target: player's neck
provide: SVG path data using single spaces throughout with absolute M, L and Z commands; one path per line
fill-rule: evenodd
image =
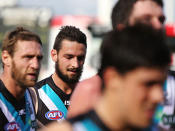
M 104 94 L 99 101 L 95 108 L 96 113 L 97 113 L 100 118 L 107 127 L 114 131 L 130 131 L 128 128 L 127 130 L 124 122 L 121 118 L 121 114 L 118 110 L 114 109 L 114 105 L 111 103 L 114 103 L 111 97 L 107 97 L 110 95 L 108 94 L 106 95 Z
M 17 83 L 11 76 L 12 75 L 8 75 L 4 73 L 3 72 L 0 78 L 3 82 L 3 83 L 8 91 L 17 99 L 15 100 L 20 100 L 24 95 L 26 88 L 24 87 L 20 87 Z
M 55 72 L 52 76 L 52 78 L 56 86 L 60 88 L 63 92 L 67 94 L 71 94 L 73 89 L 74 89 L 75 85 L 76 84 L 69 84 L 65 82 L 59 77 L 58 76 Z

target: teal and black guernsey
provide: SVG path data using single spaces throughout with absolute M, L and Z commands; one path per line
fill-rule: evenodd
M 67 113 L 67 109 L 70 104 L 70 98 L 71 94 L 69 95 L 65 94 L 60 88 L 56 86 L 51 76 L 39 82 L 35 85 L 35 89 L 38 97 L 38 107 L 37 114 L 36 116 L 38 121 L 43 125 L 45 125 L 51 122 L 56 121 L 61 121 L 66 118 Z
M 94 110 L 92 110 L 84 114 L 82 114 L 73 118 L 69 119 L 68 118 L 68 122 L 70 122 L 72 126 L 73 130 L 74 131 L 111 131 L 103 122 L 99 117 Z
M 71 124 L 72 128 L 73 131 L 114 131 L 104 123 L 102 119 L 101 120 L 99 115 L 98 117 L 98 114 L 94 111 L 96 110 L 90 110 L 89 112 L 82 114 L 73 118 L 67 119 L 67 121 Z M 130 127 L 131 131 L 145 131 L 144 129 L 140 129 L 132 127 Z M 150 130 L 148 131 L 153 131 L 151 130 Z
M 34 107 L 33 105 L 31 96 L 27 88 L 26 91 L 23 97 L 19 100 L 16 99 L 7 89 L 2 81 L 0 79 L 0 131 L 35 131 L 36 129 L 36 120 Z

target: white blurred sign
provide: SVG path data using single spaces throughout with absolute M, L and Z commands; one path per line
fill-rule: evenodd
M 0 7 L 4 7 L 9 6 L 7 7 L 13 6 L 17 4 L 17 0 L 0 0 Z
M 33 25 L 37 24 L 42 27 L 47 26 L 48 23 L 52 16 L 52 12 L 49 9 L 45 8 L 24 8 L 20 7 L 16 8 L 15 7 L 13 8 L 4 8 L 0 13 L 3 20 L 3 24 L 6 25 L 18 25 L 23 24 L 29 26 L 35 26 Z

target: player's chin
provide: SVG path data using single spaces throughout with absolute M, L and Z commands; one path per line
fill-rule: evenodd
M 26 83 L 27 88 L 28 87 L 32 87 L 36 84 L 36 80 L 28 80 Z
M 140 128 L 138 129 L 143 129 L 147 128 L 151 125 L 151 121 L 145 120 L 144 121 L 140 122 L 142 121 L 136 122 L 138 123 L 133 124 L 133 127 Z
M 142 128 L 146 128 L 150 126 L 152 122 L 152 117 L 147 117 L 141 120 L 143 121 L 140 121 L 140 127 Z
M 71 79 L 74 79 L 80 75 L 76 72 L 69 72 L 68 76 L 70 80 Z
M 147 120 L 143 123 L 142 127 L 145 128 L 149 127 L 151 125 L 152 121 L 152 119 L 150 120 L 151 119 Z
M 146 112 L 145 113 L 141 113 L 143 114 L 139 116 L 134 118 L 133 125 L 134 126 L 140 128 L 146 128 L 150 126 L 152 122 L 153 118 L 152 117 L 152 111 L 151 113 L 149 112 L 150 113 Z

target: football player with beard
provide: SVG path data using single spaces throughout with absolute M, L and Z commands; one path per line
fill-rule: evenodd
M 34 86 L 37 80 L 39 72 L 41 66 L 42 52 L 42 43 L 39 36 L 27 30 L 22 27 L 17 27 L 16 29 L 10 32 L 5 36 L 2 44 L 2 48 L 1 57 L 3 65 L 3 71 L 0 77 L 0 119 L 1 117 L 0 124 L 0 131 L 8 131 L 12 130 L 21 131 L 35 131 L 36 127 L 36 122 L 35 111 L 33 105 L 31 96 L 28 89 L 29 87 Z
M 81 75 L 85 58 L 87 45 L 86 44 L 86 35 L 77 28 L 73 26 L 63 26 L 60 30 L 60 31 L 56 37 L 54 45 L 52 50 L 51 51 L 51 55 L 52 59 L 55 63 L 55 72 L 49 77 L 37 83 L 35 87 L 36 95 L 35 104 L 37 116 L 37 122 L 40 128 L 41 127 L 53 121 L 60 121 L 66 118 L 67 113 L 67 109 L 70 104 L 69 100 L 73 90 L 79 79 Z

